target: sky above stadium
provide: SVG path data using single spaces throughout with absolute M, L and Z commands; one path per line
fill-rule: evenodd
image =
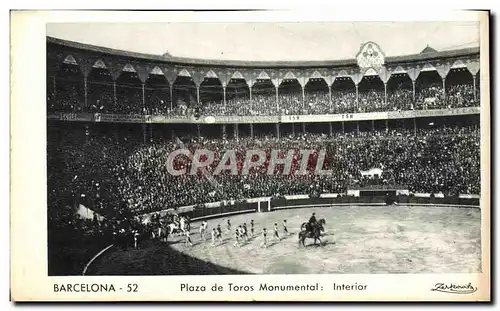
M 376 22 L 303 22 L 299 23 L 105 23 L 69 23 L 47 24 L 47 36 L 117 49 L 143 53 L 161 55 L 167 52 L 174 56 L 196 58 L 230 60 L 266 61 L 277 60 L 289 61 L 298 60 L 330 60 L 354 58 L 363 42 L 372 41 L 379 44 L 386 56 L 394 56 L 420 53 L 427 45 L 439 51 L 479 46 L 479 24 L 475 22 Z

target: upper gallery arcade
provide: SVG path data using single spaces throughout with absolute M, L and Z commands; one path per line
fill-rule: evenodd
M 257 81 L 266 81 L 275 88 L 277 106 L 280 87 L 283 83 L 293 81 L 300 85 L 303 101 L 306 85 L 312 80 L 322 80 L 328 89 L 331 102 L 332 86 L 336 80 L 351 80 L 356 90 L 356 102 L 358 97 L 358 87 L 364 78 L 377 77 L 382 81 L 387 101 L 387 85 L 392 76 L 405 75 L 411 80 L 413 87 L 413 95 L 415 99 L 415 84 L 420 75 L 425 72 L 436 72 L 442 80 L 443 90 L 446 90 L 446 80 L 450 70 L 461 68 L 470 72 L 475 91 L 477 75 L 479 71 L 479 48 L 471 48 L 438 52 L 428 46 L 419 54 L 386 57 L 380 46 L 374 42 L 367 42 L 361 45 L 359 52 L 350 59 L 341 60 L 261 62 L 233 61 L 181 58 L 172 56 L 167 53 L 163 55 L 144 54 L 112 49 L 47 37 L 47 77 L 55 77 L 63 64 L 71 64 L 79 67 L 85 91 L 85 106 L 87 102 L 87 81 L 91 72 L 95 68 L 108 71 L 113 82 L 116 96 L 116 83 L 123 73 L 134 73 L 142 85 L 143 95 L 145 84 L 151 76 L 163 76 L 170 90 L 170 96 L 172 100 L 172 89 L 178 79 L 189 79 L 196 89 L 196 101 L 200 104 L 200 88 L 205 80 L 216 80 L 220 83 L 225 103 L 227 86 L 234 80 L 244 81 L 248 88 L 251 101 L 252 89 Z

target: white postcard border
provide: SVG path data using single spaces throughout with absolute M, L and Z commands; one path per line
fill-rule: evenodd
M 381 301 L 421 300 L 432 301 L 490 300 L 490 205 L 490 165 L 489 132 L 490 128 L 489 61 L 489 41 L 487 13 L 461 12 L 446 13 L 426 10 L 423 15 L 413 11 L 411 16 L 404 14 L 373 15 L 362 11 L 348 14 L 336 12 L 304 12 L 300 14 L 292 12 L 229 13 L 221 14 L 213 13 L 117 12 L 16 12 L 11 15 L 12 34 L 11 39 L 11 232 L 11 289 L 12 299 L 18 301 L 73 301 L 92 300 L 115 301 L 119 300 L 140 301 L 225 301 L 229 300 L 296 301 Z M 431 274 L 293 275 L 201 276 L 53 277 L 47 277 L 46 189 L 45 66 L 45 23 L 50 22 L 93 22 L 196 21 L 245 21 L 352 20 L 356 14 L 356 20 L 470 20 L 481 18 L 481 144 L 482 190 L 481 208 L 482 256 L 483 268 L 480 274 Z M 273 293 L 256 291 L 246 292 L 229 292 L 227 283 L 234 283 L 259 287 L 261 283 L 289 285 L 320 284 L 324 289 L 317 292 L 282 291 Z M 94 283 L 110 284 L 123 289 L 117 292 L 81 293 L 54 292 L 54 284 Z M 436 283 L 471 284 L 478 289 L 474 294 L 460 295 L 432 291 Z M 226 286 L 224 291 L 180 292 L 182 282 L 209 288 L 215 283 Z M 367 291 L 335 291 L 328 289 L 333 284 L 367 284 Z M 139 292 L 126 293 L 127 284 L 137 284 Z

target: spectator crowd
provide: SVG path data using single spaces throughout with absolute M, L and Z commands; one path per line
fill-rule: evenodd
M 187 137 L 173 141 L 169 140 L 144 143 L 127 135 L 121 138 L 102 135 L 81 137 L 81 133 L 66 131 L 56 139 L 48 141 L 48 195 L 49 205 L 72 205 L 76 201 L 92 207 L 103 214 L 140 213 L 222 200 L 239 200 L 253 197 L 327 193 L 344 193 L 349 186 L 371 184 L 372 180 L 362 177 L 359 172 L 379 167 L 383 172 L 377 179 L 378 183 L 407 186 L 411 192 L 443 193 L 447 195 L 470 194 L 480 194 L 480 171 L 479 132 L 478 127 L 462 127 L 447 127 L 418 130 L 416 134 L 412 131 L 400 130 L 351 133 L 336 133 L 332 136 L 321 134 L 305 134 L 293 137 L 270 138 L 208 139 Z M 167 171 L 167 157 L 172 151 L 185 147 L 193 151 L 202 148 L 214 151 L 216 155 L 214 162 L 208 169 L 210 176 L 226 150 L 235 150 L 240 168 L 246 151 L 252 149 L 264 150 L 267 155 L 266 161 L 260 169 L 253 168 L 248 175 L 232 175 L 227 171 L 209 178 L 202 174 L 173 176 Z M 298 149 L 312 149 L 316 152 L 310 157 L 308 175 L 282 174 L 283 167 L 278 166 L 273 176 L 266 173 L 271 149 L 296 150 L 294 159 L 298 160 Z M 322 168 L 332 170 L 332 175 L 315 175 L 314 170 L 319 150 L 325 150 L 327 154 Z M 175 166 L 190 169 L 190 161 L 181 157 L 176 159 Z M 299 160 L 292 166 L 292 172 L 298 168 Z
M 174 88 L 174 101 L 170 101 L 169 88 L 161 88 L 145 87 L 143 96 L 141 87 L 93 83 L 88 83 L 87 90 L 87 101 L 85 105 L 83 84 L 72 81 L 58 80 L 55 88 L 48 88 L 48 112 L 78 112 L 126 114 L 146 114 L 176 116 L 187 116 L 194 113 L 195 108 L 199 108 L 202 115 L 210 116 L 225 115 L 245 116 L 258 115 L 334 114 L 341 113 L 372 112 L 419 109 L 418 110 L 479 106 L 479 96 L 474 97 L 474 89 L 472 83 L 448 85 L 445 96 L 441 84 L 432 84 L 420 87 L 416 90 L 414 101 L 412 89 L 399 88 L 387 91 L 387 100 L 383 89 L 360 90 L 356 99 L 355 89 L 345 90 L 331 90 L 331 100 L 329 90 L 321 91 L 305 92 L 304 97 L 300 91 L 279 94 L 277 100 L 274 90 L 253 95 L 251 100 L 249 95 L 234 97 L 228 97 L 225 103 L 222 99 L 212 100 L 207 100 L 198 104 L 193 96 L 176 96 Z

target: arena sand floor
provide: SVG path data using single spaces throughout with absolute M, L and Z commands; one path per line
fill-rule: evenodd
M 159 243 L 147 243 L 139 249 L 111 250 L 94 263 L 88 274 L 101 275 L 236 274 L 241 273 L 261 274 L 382 273 L 472 273 L 481 271 L 480 209 L 470 208 L 426 206 L 363 207 L 357 206 L 286 209 L 263 213 L 250 213 L 208 220 L 208 236 L 212 228 L 220 224 L 223 231 L 223 241 L 214 247 L 209 238 L 205 241 L 201 240 L 198 229 L 201 222 L 193 222 L 191 231 L 193 247 L 185 246 L 184 237 L 169 237 L 169 246 Z M 306 239 L 306 248 L 298 245 L 298 234 L 301 223 L 306 222 L 314 211 L 319 218 L 326 218 L 326 231 L 323 237 L 324 246 L 313 246 L 313 239 Z M 234 247 L 234 227 L 246 222 L 248 226 L 252 218 L 255 223 L 255 237 L 240 247 Z M 272 240 L 274 223 L 278 223 L 281 234 L 283 219 L 287 220 L 290 235 L 283 237 L 281 241 Z M 267 228 L 269 245 L 266 249 L 262 247 L 261 229 Z M 231 220 L 233 230 L 229 235 L 226 231 L 227 218 Z M 175 258 L 171 253 L 178 253 Z

